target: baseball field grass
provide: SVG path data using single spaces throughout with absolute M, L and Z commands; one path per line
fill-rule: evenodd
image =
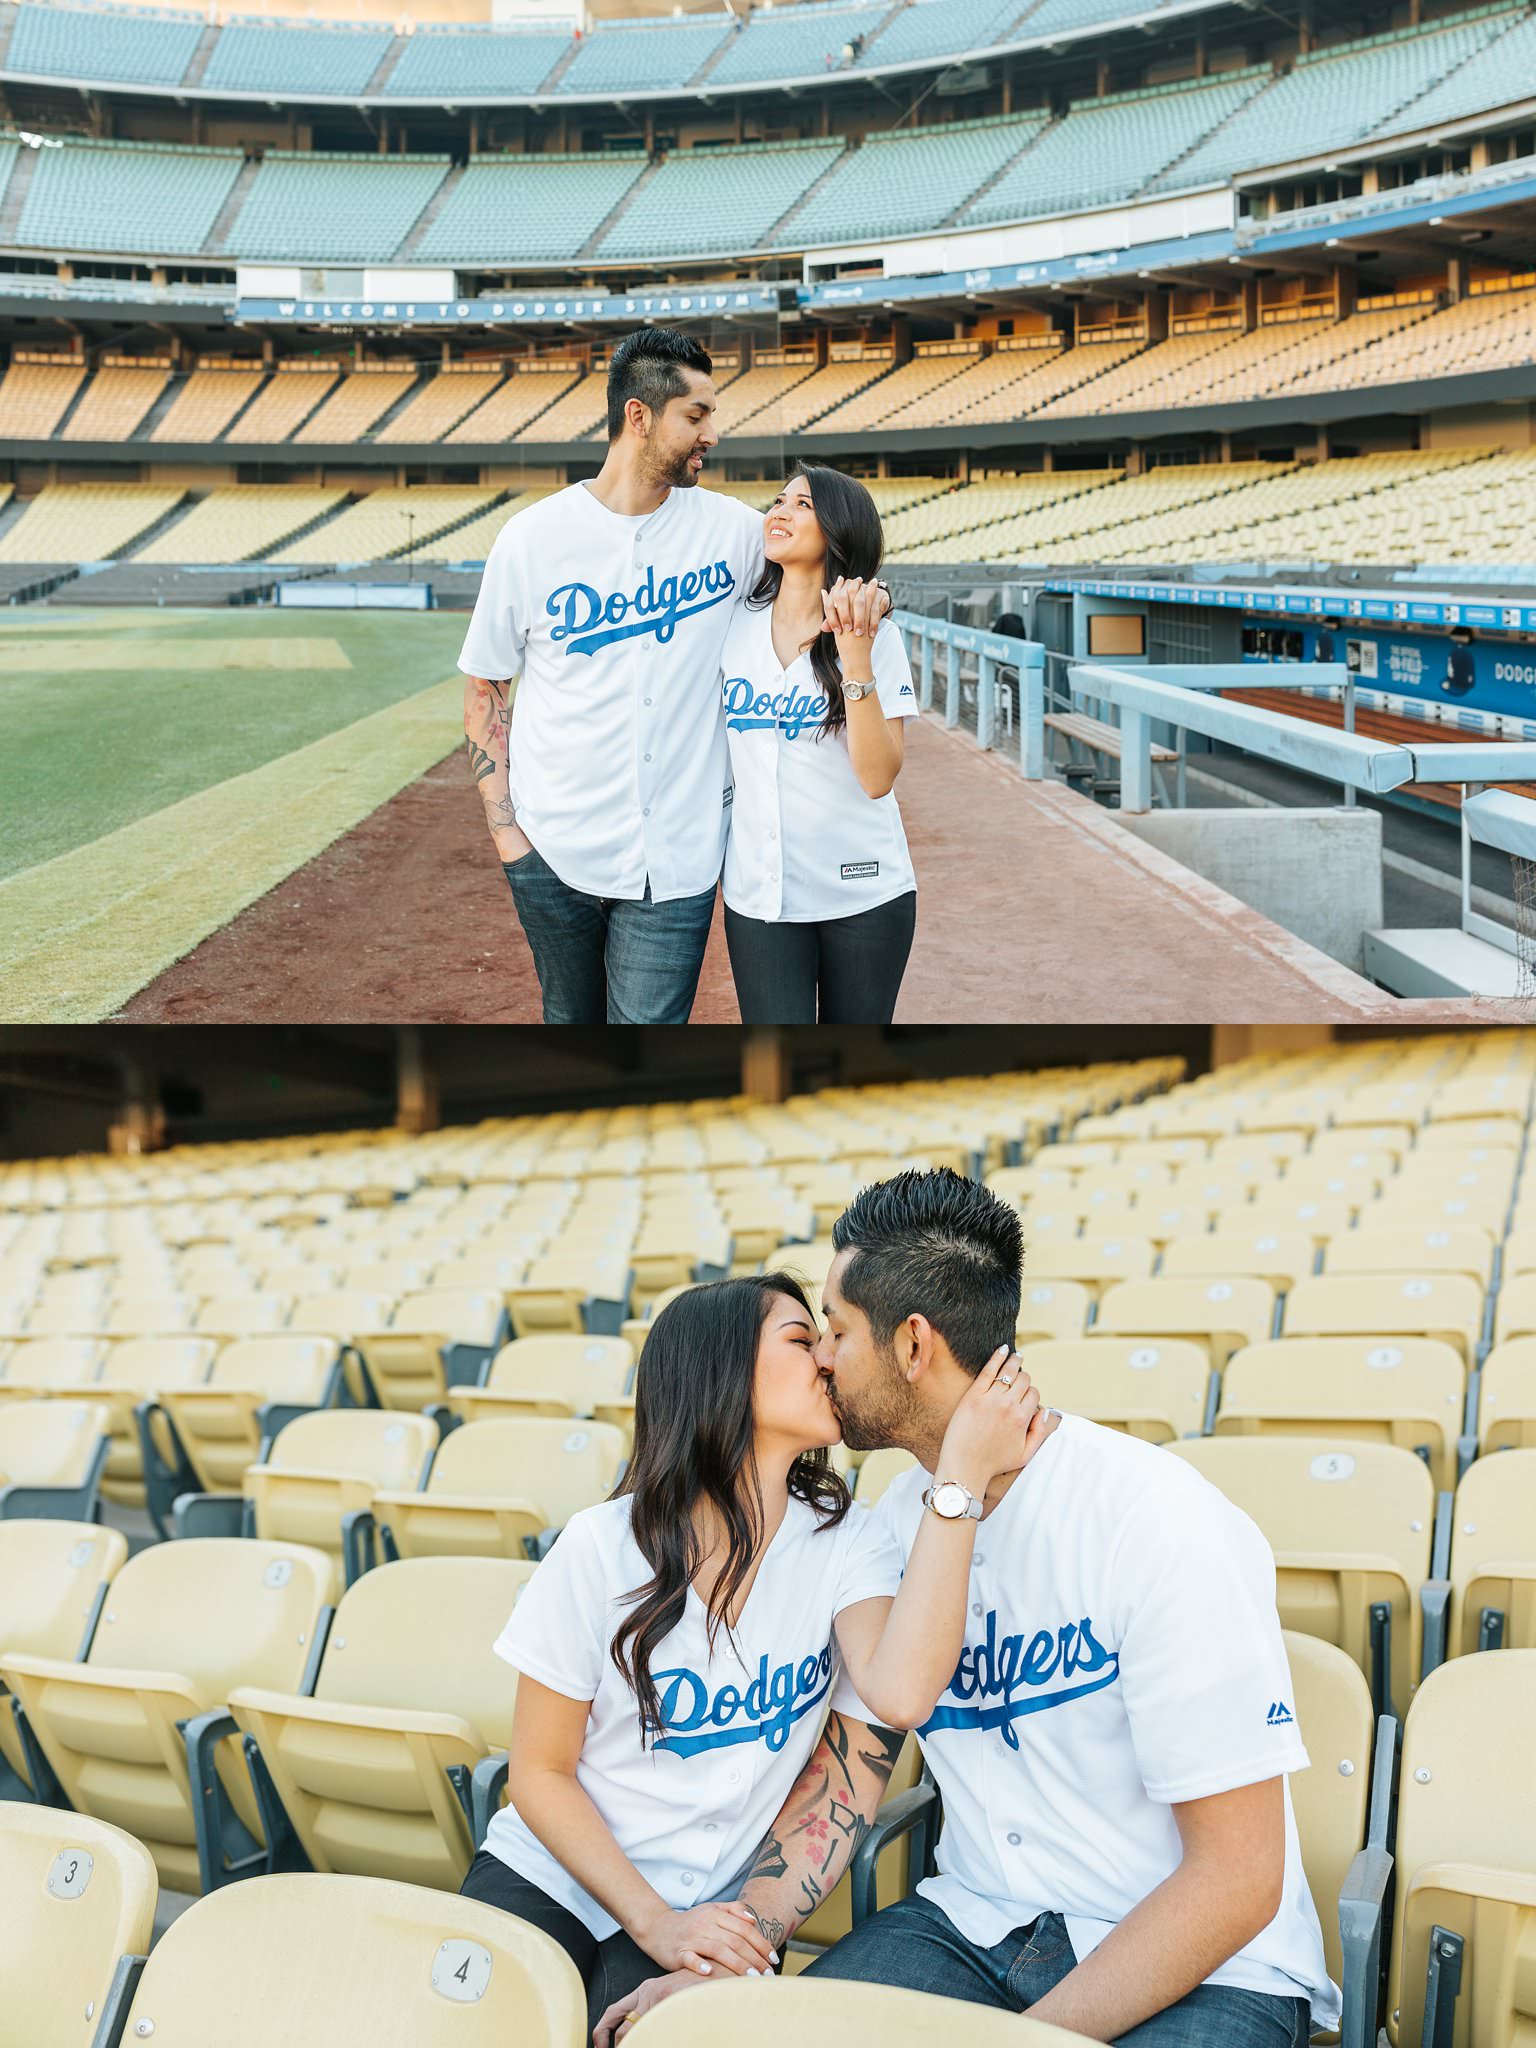
M 460 744 L 460 681 L 454 664 L 466 624 L 463 614 L 291 613 L 255 609 L 76 611 L 37 608 L 0 619 L 0 1021 L 91 1021 L 107 1015 L 133 992 Z

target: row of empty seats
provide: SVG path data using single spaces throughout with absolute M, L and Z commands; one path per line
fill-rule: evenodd
M 38 152 L 14 234 L 21 246 L 361 262 L 400 258 L 479 264 L 740 253 L 1057 214 L 1220 181 L 1308 152 L 1345 147 L 1378 132 L 1385 117 L 1403 132 L 1455 102 L 1467 113 L 1508 103 L 1533 33 L 1522 8 L 1495 8 L 1304 55 L 1283 72 L 1269 66 L 1076 102 L 1054 119 L 1046 108 L 985 120 L 874 133 L 856 145 L 837 138 L 671 150 L 651 164 L 641 151 L 592 156 L 481 155 L 456 168 L 447 157 L 268 150 L 240 193 L 241 150 L 73 138 Z M 348 82 L 334 88 L 355 99 L 389 51 L 388 31 L 226 24 L 200 84 L 269 92 L 283 66 L 294 66 L 293 84 L 317 91 L 328 66 L 341 65 Z M 606 91 L 657 85 L 683 46 L 744 48 L 792 25 L 737 33 L 715 21 L 614 25 L 582 40 L 560 78 L 561 89 Z M 122 24 L 109 10 L 84 12 L 22 4 L 10 58 L 32 21 Z M 475 39 L 463 34 L 409 39 L 435 62 Z M 498 36 L 491 49 L 516 57 L 537 39 Z M 145 21 L 141 51 L 176 24 Z M 932 22 L 945 10 L 929 0 L 903 12 Z

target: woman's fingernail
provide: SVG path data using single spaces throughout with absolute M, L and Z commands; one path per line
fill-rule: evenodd
M 770 1963 L 776 1966 L 779 1962 L 778 1952 L 770 1951 Z

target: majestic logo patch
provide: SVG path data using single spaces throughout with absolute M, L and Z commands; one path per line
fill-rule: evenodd
M 856 879 L 873 878 L 879 874 L 879 861 L 874 861 L 842 863 L 840 870 L 841 879 Z
M 1294 1719 L 1292 1712 L 1285 1703 L 1277 1701 L 1271 1704 L 1266 1719 L 1266 1726 L 1277 1727 L 1293 1725 Z
M 998 1639 L 996 1609 L 987 1613 L 984 1640 L 964 1646 L 945 1697 L 959 1702 L 998 1700 L 996 1705 L 940 1705 L 918 1732 L 922 1737 L 946 1729 L 999 1730 L 1008 1746 L 1017 1749 L 1020 1744 L 1014 1723 L 1023 1716 L 1060 1707 L 1113 1684 L 1119 1676 L 1118 1653 L 1108 1652 L 1096 1639 L 1090 1617 L 1040 1631 L 1027 1638 L 1021 1633 Z M 1055 1680 L 1079 1682 L 1054 1685 Z
M 557 621 L 551 631 L 552 642 L 566 644 L 566 653 L 590 655 L 612 642 L 653 633 L 659 646 L 671 642 L 679 622 L 727 601 L 735 590 L 735 579 L 726 561 L 719 561 L 656 581 L 654 568 L 648 567 L 644 579 L 631 594 L 617 591 L 604 595 L 585 583 L 575 582 L 557 588 L 546 600 L 546 613 Z
M 728 730 L 736 731 L 780 728 L 787 739 L 793 740 L 808 732 L 814 738 L 827 711 L 828 703 L 826 696 L 787 690 L 779 693 L 755 692 L 748 677 L 727 678 L 724 685 L 724 705 Z
M 685 1666 L 655 1673 L 665 1734 L 657 1738 L 653 1747 L 685 1756 L 760 1739 L 774 1752 L 783 1748 L 793 1724 L 815 1709 L 830 1690 L 832 1655 L 830 1642 L 820 1653 L 780 1665 L 770 1673 L 766 1656 L 760 1658 L 758 1673 L 744 1689 L 726 1683 L 711 1694 L 701 1676 Z

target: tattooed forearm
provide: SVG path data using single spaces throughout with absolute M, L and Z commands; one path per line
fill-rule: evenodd
M 467 756 L 473 780 L 480 794 L 491 833 L 513 827 L 516 822 L 509 791 L 510 682 L 467 677 L 463 709 Z
M 868 1833 L 905 1738 L 901 1733 L 854 1722 L 852 1731 L 840 1715 L 831 1714 L 822 1738 L 761 1847 L 742 1886 L 740 1898 L 778 1945 L 830 1894 Z

